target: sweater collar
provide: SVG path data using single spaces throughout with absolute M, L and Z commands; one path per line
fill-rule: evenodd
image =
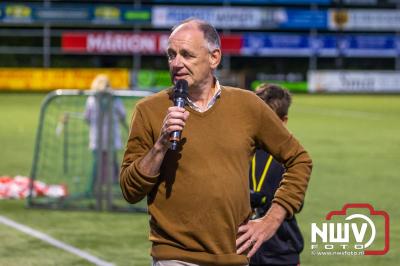
M 202 109 L 191 100 L 187 96 L 187 103 L 190 108 L 198 112 L 202 113 L 210 109 L 215 103 L 219 97 L 221 93 L 221 87 L 219 82 L 216 78 L 215 80 L 216 80 L 215 84 L 216 90 L 213 96 L 208 103 L 206 107 L 207 108 Z

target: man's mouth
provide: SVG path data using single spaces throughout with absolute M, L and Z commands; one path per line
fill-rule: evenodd
M 183 74 L 181 73 L 179 74 L 174 74 L 173 77 L 174 81 L 181 79 L 185 79 L 187 76 L 187 74 Z
M 181 78 L 185 76 L 187 76 L 187 74 L 181 73 L 178 74 L 177 72 L 175 75 L 174 73 L 174 78 Z

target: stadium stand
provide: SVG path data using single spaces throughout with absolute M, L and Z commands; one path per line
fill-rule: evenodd
M 129 87 L 157 88 L 168 86 L 167 66 L 164 51 L 168 30 L 175 23 L 192 15 L 211 21 L 221 31 L 224 56 L 218 77 L 225 83 L 250 89 L 265 80 L 281 83 L 293 91 L 308 91 L 307 78 L 310 71 L 323 70 L 399 70 L 400 43 L 398 35 L 400 20 L 399 1 L 387 0 L 257 0 L 253 1 L 241 0 L 200 0 L 96 1 L 13 1 L 0 4 L 0 37 L 2 41 L 0 48 L 0 67 L 67 68 L 126 68 L 131 74 Z

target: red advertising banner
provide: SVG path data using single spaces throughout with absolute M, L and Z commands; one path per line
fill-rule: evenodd
M 138 53 L 143 54 L 160 54 L 160 46 L 161 34 L 153 33 L 123 33 L 101 32 L 82 32 L 80 33 L 63 33 L 62 38 L 62 50 L 65 52 L 92 53 L 130 54 Z
M 243 36 L 238 34 L 236 35 L 225 35 L 221 36 L 221 47 L 223 54 L 239 55 L 241 54 L 241 50 L 243 46 Z
M 62 51 L 69 53 L 83 53 L 106 54 L 163 54 L 165 53 L 168 41 L 168 34 L 164 33 L 131 33 L 95 32 L 66 32 L 62 34 Z M 225 35 L 221 37 L 221 44 L 223 53 L 230 54 L 240 54 L 243 42 L 241 35 Z

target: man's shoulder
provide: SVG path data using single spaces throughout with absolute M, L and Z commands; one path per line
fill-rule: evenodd
M 223 90 L 223 94 L 233 101 L 239 101 L 242 105 L 247 103 L 251 106 L 259 104 L 261 100 L 260 99 L 253 91 L 248 90 L 235 87 L 227 86 L 221 86 L 222 90 Z
M 254 92 L 244 89 L 236 87 L 228 86 L 221 85 L 221 87 L 227 96 L 228 95 L 234 97 L 245 97 L 253 99 L 256 99 L 257 97 Z
M 153 108 L 151 109 L 164 108 L 165 111 L 164 105 L 170 105 L 171 103 L 170 97 L 171 95 L 171 88 L 168 88 L 141 99 L 137 102 L 136 107 L 142 109 Z
M 221 88 L 227 92 L 232 94 L 251 93 L 250 91 L 237 87 L 222 85 L 221 83 Z

